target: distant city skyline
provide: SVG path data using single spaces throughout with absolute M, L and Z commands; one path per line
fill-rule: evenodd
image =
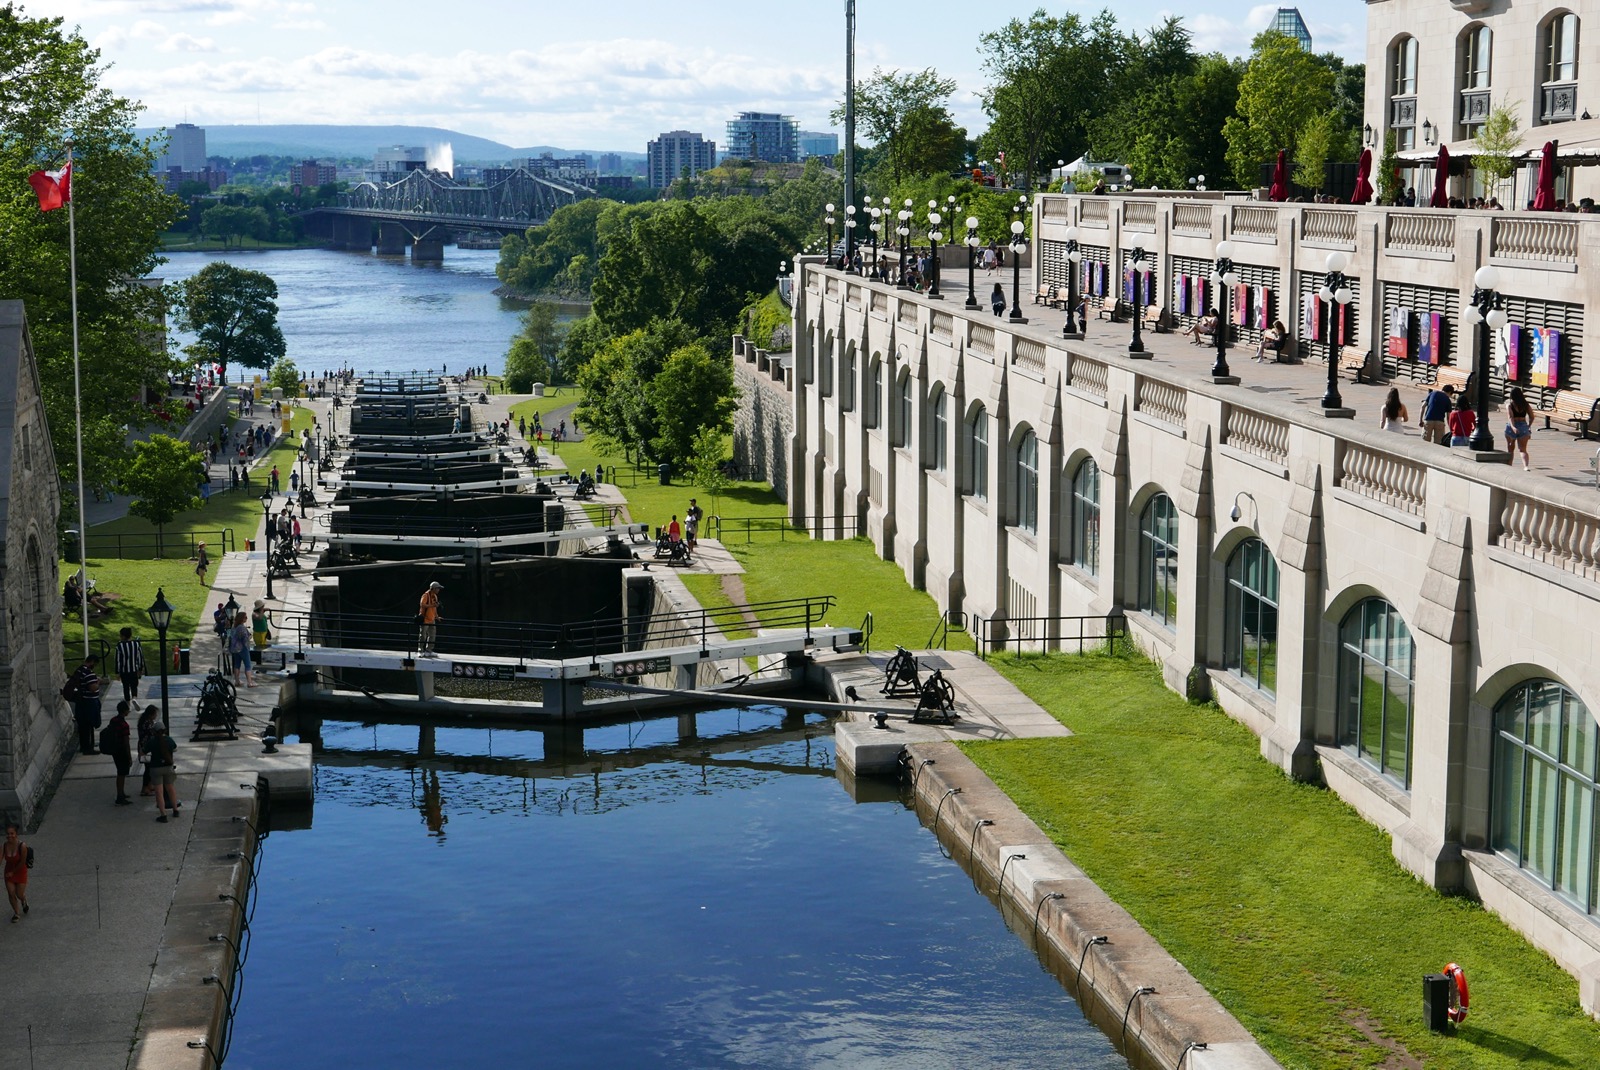
M 806 131 L 836 130 L 828 115 L 843 92 L 843 2 L 775 7 L 722 3 L 667 9 L 639 0 L 613 0 L 601 9 L 482 0 L 467 18 L 446 18 L 423 0 L 387 0 L 380 5 L 332 5 L 316 0 L 47 0 L 25 4 L 27 14 L 61 16 L 102 53 L 106 87 L 146 105 L 139 125 L 287 123 L 398 124 L 447 127 L 512 145 L 550 144 L 593 150 L 638 151 L 664 130 L 689 129 L 717 136 L 741 110 L 792 114 Z M 957 121 L 975 135 L 988 125 L 978 96 L 985 86 L 978 37 L 1035 11 L 1040 0 L 1000 0 L 980 8 L 935 0 L 910 8 L 859 0 L 857 77 L 868 77 L 875 67 L 919 70 L 930 65 L 959 83 L 951 107 Z M 1279 5 L 1212 0 L 1202 10 L 1182 12 L 1197 49 L 1243 55 L 1255 34 L 1270 25 Z M 1364 51 L 1365 5 L 1359 0 L 1337 0 L 1304 12 L 1319 48 L 1359 62 Z M 1146 30 L 1173 12 L 1161 3 L 1134 0 L 1114 7 L 1123 30 Z M 1087 19 L 1100 5 L 1072 6 Z

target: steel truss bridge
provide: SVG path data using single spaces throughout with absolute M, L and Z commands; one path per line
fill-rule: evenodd
M 596 195 L 586 187 L 536 176 L 520 168 L 492 186 L 463 186 L 438 172 L 421 169 L 409 172 L 403 180 L 385 186 L 364 182 L 340 196 L 339 205 L 314 209 L 307 218 L 311 230 L 341 245 L 370 245 L 371 224 L 389 224 L 401 230 L 414 242 L 443 241 L 450 233 L 472 231 L 519 233 L 546 222 L 556 209 Z

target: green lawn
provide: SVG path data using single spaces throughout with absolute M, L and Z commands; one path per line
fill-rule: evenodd
M 1158 668 L 1135 654 L 1000 658 L 996 667 L 1076 733 L 1072 738 L 967 744 L 968 753 L 1110 896 L 1126 908 L 1289 1068 L 1401 1067 L 1395 1045 L 1428 1068 L 1493 1068 L 1531 1065 L 1583 1068 L 1600 1066 L 1600 1027 L 1578 1007 L 1576 981 L 1517 934 L 1467 899 L 1443 896 L 1406 873 L 1392 860 L 1389 838 L 1328 791 L 1292 782 L 1259 757 L 1257 737 L 1214 707 L 1194 707 L 1164 687 Z M 1453 1037 L 1430 1034 L 1421 1024 L 1421 977 L 1452 961 L 1463 964 L 1472 988 L 1471 1014 Z

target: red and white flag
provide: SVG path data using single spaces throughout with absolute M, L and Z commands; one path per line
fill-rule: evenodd
M 71 201 L 71 163 L 61 169 L 52 171 L 39 170 L 31 174 L 28 181 L 38 198 L 41 211 L 50 211 L 59 208 Z

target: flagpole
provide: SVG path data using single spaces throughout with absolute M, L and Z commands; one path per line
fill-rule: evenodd
M 80 609 L 83 629 L 85 658 L 90 654 L 89 618 L 90 594 L 89 575 L 87 571 L 87 524 L 86 519 L 79 335 L 75 248 L 75 176 L 72 171 L 72 141 L 67 142 L 67 170 L 69 181 L 67 202 L 69 226 L 69 269 L 72 334 L 76 436 L 77 485 L 79 520 L 79 555 L 82 584 Z

